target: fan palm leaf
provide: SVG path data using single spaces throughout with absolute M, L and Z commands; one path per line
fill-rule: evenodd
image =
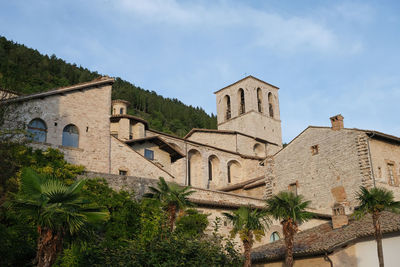
M 238 234 L 243 244 L 245 257 L 245 261 L 244 266 L 251 266 L 251 249 L 255 240 L 260 241 L 265 234 L 265 230 L 269 227 L 270 221 L 265 212 L 249 207 L 240 207 L 239 209 L 234 211 L 231 213 L 223 213 L 226 219 L 231 223 L 233 227 L 230 232 L 232 237 L 234 237 Z
M 59 180 L 39 174 L 28 168 L 22 170 L 21 179 L 21 188 L 18 194 L 14 195 L 14 199 L 6 204 L 6 206 L 17 210 L 22 214 L 30 218 L 37 224 L 39 233 L 37 259 L 39 266 L 50 266 L 55 260 L 62 247 L 63 236 L 68 233 L 72 235 L 82 230 L 86 224 L 108 220 L 109 212 L 95 207 L 90 207 L 88 202 L 81 198 L 80 194 L 86 180 L 79 180 L 69 186 L 65 185 Z

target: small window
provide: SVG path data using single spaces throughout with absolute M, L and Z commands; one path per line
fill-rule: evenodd
M 44 121 L 40 119 L 34 119 L 28 124 L 28 128 L 27 130 L 29 134 L 28 137 L 31 141 L 40 142 L 46 142 L 47 130 L 47 129 L 46 125 Z
M 225 119 L 227 120 L 231 118 L 231 107 L 230 98 L 227 94 L 225 97 L 226 107 Z
M 231 183 L 231 166 L 232 165 L 228 164 L 227 175 L 228 173 L 228 183 Z
M 147 149 L 145 149 L 144 152 L 145 159 L 146 158 L 150 160 L 154 160 L 154 151 Z
M 288 189 L 291 193 L 292 191 L 297 197 L 298 192 L 297 194 L 297 183 L 293 183 L 289 185 Z
M 277 241 L 280 239 L 279 233 L 275 231 L 275 232 L 272 233 L 270 237 L 270 243 Z
M 124 113 L 124 109 L 122 108 L 120 108 L 120 114 L 123 114 Z
M 260 88 L 258 88 L 257 91 L 257 100 L 258 108 L 258 112 L 262 113 L 263 112 L 262 107 L 263 109 L 262 96 L 262 92 Z
M 119 175 L 127 176 L 125 175 L 127 175 L 127 171 L 125 170 L 119 170 Z
M 388 163 L 388 168 L 389 182 L 388 180 L 389 184 L 390 185 L 395 185 L 394 172 L 394 164 Z
M 79 133 L 78 129 L 75 125 L 71 124 L 69 124 L 63 129 L 62 142 L 62 146 L 74 147 L 78 147 L 79 145 Z
M 239 115 L 245 113 L 245 97 L 244 90 L 240 88 L 239 91 Z
M 212 163 L 210 158 L 209 157 L 208 164 L 208 172 L 209 176 L 208 180 L 211 181 L 212 181 L 212 171 L 213 173 L 212 168 Z
M 113 108 L 113 114 L 116 114 L 116 110 L 117 109 Z
M 313 155 L 317 155 L 319 152 L 319 145 L 314 145 L 312 146 L 311 147 L 311 154 Z

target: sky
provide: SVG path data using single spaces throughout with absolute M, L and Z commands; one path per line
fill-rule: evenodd
M 310 0 L 296 1 L 271 0 L 255 1 L 212 0 L 208 1 L 148 0 L 67 0 L 0 0 L 0 35 L 49 55 L 53 54 L 67 61 L 110 76 L 119 77 L 145 89 L 154 91 L 165 97 L 176 98 L 189 105 L 202 107 L 209 113 L 216 113 L 215 91 L 248 75 L 252 75 L 278 87 L 283 141 L 289 142 L 309 125 L 330 126 L 329 117 L 341 113 L 344 117 L 344 127 L 377 130 L 400 137 L 400 1 L 314 1 Z

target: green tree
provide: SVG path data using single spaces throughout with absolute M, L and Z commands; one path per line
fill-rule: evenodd
M 193 206 L 193 204 L 189 201 L 188 197 L 196 191 L 190 190 L 190 186 L 181 186 L 175 183 L 167 183 L 162 176 L 160 177 L 156 187 L 149 187 L 150 193 L 145 194 L 144 197 L 151 198 L 159 200 L 163 207 L 168 213 L 168 218 L 169 228 L 172 233 L 173 230 L 177 212 L 184 209 L 189 206 Z
M 286 267 L 293 267 L 293 256 L 294 236 L 298 230 L 298 224 L 308 221 L 312 217 L 311 213 L 306 211 L 311 202 L 309 201 L 304 201 L 302 195 L 296 195 L 292 192 L 282 191 L 276 195 L 266 200 L 267 208 L 267 212 L 275 219 L 281 221 L 283 228 L 283 232 L 285 241 L 286 251 L 285 263 Z
M 265 230 L 269 224 L 269 220 L 265 213 L 256 209 L 251 209 L 251 207 L 240 207 L 239 209 L 230 213 L 223 213 L 226 218 L 232 223 L 233 227 L 231 231 L 231 236 L 235 237 L 238 233 L 243 244 L 245 258 L 244 267 L 251 267 L 251 251 L 255 238 L 255 240 L 260 241 L 265 234 Z
M 83 229 L 86 224 L 107 220 L 109 213 L 95 207 L 91 207 L 85 200 L 81 198 L 81 192 L 86 180 L 79 180 L 69 186 L 66 185 L 59 180 L 50 178 L 46 176 L 38 174 L 31 169 L 27 168 L 23 170 L 21 177 L 21 186 L 20 190 L 11 201 L 6 205 L 16 210 L 22 215 L 31 219 L 36 223 L 39 237 L 37 243 L 37 250 L 36 261 L 39 266 L 51 266 L 55 261 L 57 256 L 62 250 L 62 243 L 65 235 L 72 235 Z
M 203 214 L 198 211 L 195 209 L 189 209 L 185 211 L 183 215 L 178 218 L 176 222 L 176 230 L 174 231 L 193 237 L 197 237 L 202 236 L 209 223 L 207 214 Z
M 356 218 L 360 218 L 367 214 L 371 214 L 372 216 L 373 225 L 375 232 L 375 237 L 377 244 L 377 249 L 379 264 L 380 267 L 384 267 L 384 262 L 382 240 L 382 234 L 380 220 L 381 215 L 382 211 L 390 211 L 398 213 L 400 210 L 400 202 L 394 200 L 393 192 L 388 190 L 384 188 L 380 188 L 374 187 L 370 189 L 361 186 L 359 192 L 357 192 L 357 199 L 359 202 L 359 206 L 355 213 Z

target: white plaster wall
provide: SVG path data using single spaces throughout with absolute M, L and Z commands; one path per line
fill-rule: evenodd
M 355 245 L 356 249 L 357 261 L 359 267 L 374 267 L 379 266 L 377 253 L 376 240 L 368 240 L 366 241 L 359 242 Z M 400 266 L 399 259 L 400 236 L 393 237 L 385 237 L 383 240 L 383 246 L 384 262 L 386 267 L 396 267 Z

